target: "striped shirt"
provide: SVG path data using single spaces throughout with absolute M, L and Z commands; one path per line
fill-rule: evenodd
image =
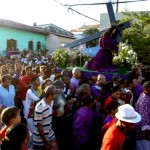
M 45 100 L 43 99 L 36 105 L 35 109 L 34 120 L 34 127 L 33 140 L 33 144 L 39 146 L 44 146 L 44 143 L 41 137 L 38 129 L 37 126 L 38 123 L 42 124 L 43 131 L 47 141 L 50 141 L 55 137 L 54 132 L 52 128 L 52 106 L 46 104 Z

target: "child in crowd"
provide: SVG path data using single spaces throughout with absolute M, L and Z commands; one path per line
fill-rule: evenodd
M 20 122 L 21 120 L 20 114 L 20 110 L 16 107 L 7 107 L 9 108 L 5 108 L 2 112 L 1 114 L 1 118 L 2 122 L 6 125 L 5 126 L 4 128 L 0 130 L 0 137 L 2 140 L 5 136 L 6 130 L 13 125 L 14 125 Z
M 42 90 L 44 90 L 47 86 L 52 85 L 52 82 L 48 77 L 45 81 L 44 79 L 44 83 L 42 85 Z
M 103 109 L 104 113 L 108 105 L 111 101 L 117 101 L 117 103 L 121 96 L 121 89 L 119 87 L 115 86 L 112 90 L 112 92 L 110 96 L 105 100 L 103 107 Z
M 1 150 L 28 150 L 26 145 L 27 145 L 29 138 L 29 132 L 27 126 L 23 123 L 18 123 L 14 125 L 7 129 L 6 134 L 6 135 L 3 142 L 1 146 Z
M 103 125 L 104 125 L 109 122 L 115 118 L 115 115 L 118 110 L 119 104 L 117 101 L 111 101 L 108 105 L 106 109 L 106 116 L 104 120 Z

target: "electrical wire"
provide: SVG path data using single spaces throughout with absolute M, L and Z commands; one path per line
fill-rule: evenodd
M 87 18 L 95 21 L 100 23 L 100 21 L 88 16 L 81 13 L 77 11 L 70 7 L 72 6 L 68 4 L 67 5 L 65 5 L 56 0 L 52 0 L 64 7 L 68 6 L 67 7 L 68 9 L 67 10 L 69 14 L 69 10 L 73 11 L 74 12 Z
M 69 14 L 69 10 L 73 11 L 74 12 L 87 18 L 93 20 L 97 22 L 101 22 L 100 21 L 88 16 L 77 11 L 70 7 L 76 6 L 80 6 L 93 5 L 104 5 L 108 3 L 108 2 L 97 3 L 93 3 L 85 4 L 86 3 L 78 4 L 71 4 L 73 5 L 69 4 L 65 4 L 65 5 L 56 0 L 52 0 L 64 7 L 65 7 L 69 8 L 67 10 Z M 148 0 L 135 0 L 137 1 L 133 0 L 131 0 L 129 1 L 115 2 L 111 2 L 112 4 L 121 3 L 128 3 L 133 2 L 146 1 L 150 1 Z
M 79 12 L 70 7 L 67 9 L 70 10 L 78 14 L 90 19 L 100 23 L 100 21 L 90 17 Z
M 52 0 L 64 7 L 65 5 L 56 0 Z
M 84 4 L 86 3 L 80 4 L 75 4 L 69 5 L 70 7 L 75 6 L 80 6 L 93 5 L 104 5 L 108 3 L 109 2 L 104 2 L 100 3 L 94 3 Z M 133 2 L 146 1 L 150 1 L 148 0 L 130 0 L 132 1 L 128 1 L 116 2 L 111 2 L 112 4 L 121 3 L 129 3 Z M 63 5 L 66 6 L 68 6 L 68 4 Z

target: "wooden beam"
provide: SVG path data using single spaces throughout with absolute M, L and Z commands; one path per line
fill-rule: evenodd
M 104 31 L 101 31 L 95 34 L 93 34 L 84 38 L 77 40 L 73 42 L 69 43 L 65 45 L 64 44 L 64 48 L 72 48 L 86 43 L 93 40 L 98 39 L 102 36 L 100 35 L 106 30 L 102 30 Z
M 112 25 L 116 22 L 115 15 L 113 9 L 112 3 L 110 2 L 106 4 L 109 17 L 110 21 L 111 26 Z

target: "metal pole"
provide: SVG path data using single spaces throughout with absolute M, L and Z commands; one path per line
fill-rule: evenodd
M 117 0 L 116 5 L 116 13 L 118 13 L 118 10 L 119 0 Z

